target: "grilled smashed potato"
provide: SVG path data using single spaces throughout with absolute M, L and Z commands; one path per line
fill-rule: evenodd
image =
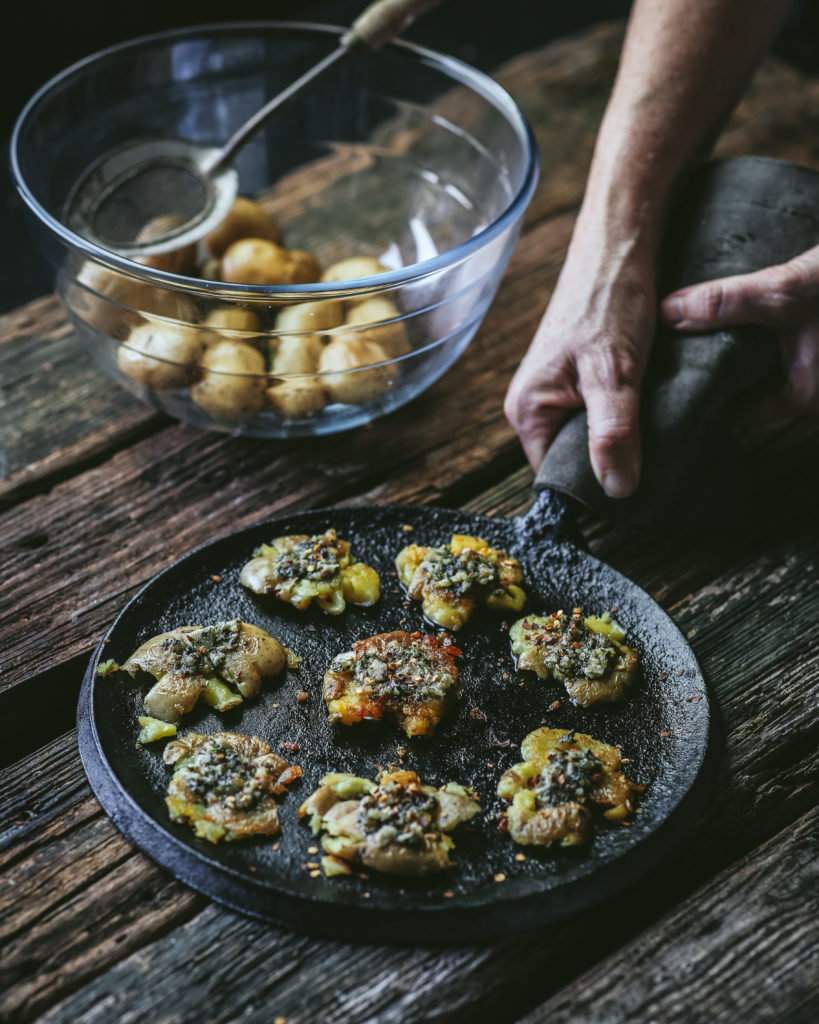
M 255 695 L 259 690 L 262 678 L 276 675 L 283 670 L 287 662 L 286 652 L 279 642 L 258 627 L 237 619 L 208 626 L 184 626 L 149 639 L 130 656 L 122 668 L 133 676 L 140 670 L 153 675 L 157 681 L 145 698 L 144 705 L 151 717 L 173 724 L 193 708 L 200 696 L 216 710 L 223 711 L 240 704 L 243 698 Z
M 430 620 L 446 629 L 457 630 L 463 626 L 479 602 L 497 611 L 521 611 L 527 597 L 519 585 L 524 577 L 519 562 L 502 551 L 493 549 L 481 538 L 454 534 L 450 544 L 434 548 L 411 545 L 403 549 L 395 559 L 400 581 L 406 586 L 410 598 L 421 601 L 423 614 Z
M 461 651 L 447 638 L 399 631 L 381 634 L 356 642 L 352 650 L 336 656 L 324 677 L 323 691 L 332 722 L 353 725 L 366 719 L 377 720 L 388 714 L 392 714 L 409 737 L 431 734 L 446 711 L 455 701 L 458 689 L 458 671 L 455 659 Z
M 301 776 L 301 769 L 273 753 L 262 740 L 231 732 L 218 732 L 208 736 L 193 732 L 168 744 L 163 754 L 163 761 L 175 770 L 168 787 L 166 802 L 172 820 L 191 824 L 197 837 L 216 843 L 223 839 L 229 841 L 255 835 L 272 835 L 281 830 L 274 795 L 283 793 L 287 785 Z
M 380 581 L 376 571 L 360 562 L 351 564 L 349 543 L 338 538 L 334 529 L 317 536 L 297 535 L 276 538 L 270 545 L 262 545 L 255 553 L 255 557 L 243 567 L 240 578 L 243 585 L 258 594 L 272 594 L 302 611 L 314 601 L 324 610 L 333 615 L 343 612 L 347 603 L 370 607 L 380 597 Z
M 632 794 L 645 788 L 631 782 L 619 768 L 621 758 L 618 749 L 584 734 L 541 727 L 527 735 L 522 744 L 523 762 L 506 771 L 499 780 L 497 795 L 509 804 L 506 814 L 509 834 L 519 844 L 575 846 L 588 843 L 593 829 L 591 806 L 595 804 L 606 806 L 605 817 L 611 821 L 625 821 L 633 811 Z
M 599 702 L 615 702 L 624 700 L 636 681 L 639 668 L 638 652 L 622 643 L 626 634 L 607 612 L 601 617 L 583 617 L 579 608 L 575 608 L 570 616 L 561 611 L 549 616 L 528 616 L 514 623 L 510 629 L 511 648 L 519 668 L 531 670 L 544 679 L 552 678 L 563 685 L 571 699 L 580 705 L 587 706 Z
M 330 863 L 324 865 L 328 875 L 340 872 L 328 869 L 336 858 L 387 874 L 420 876 L 455 866 L 449 855 L 455 844 L 447 833 L 480 812 L 481 808 L 471 792 L 456 783 L 449 783 L 439 788 L 422 785 L 416 773 L 409 771 L 383 771 L 375 782 L 346 773 L 333 773 L 321 778 L 319 787 L 299 808 L 299 817 L 307 817 L 315 835 L 323 832 L 322 845 Z

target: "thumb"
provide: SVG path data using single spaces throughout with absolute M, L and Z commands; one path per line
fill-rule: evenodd
M 661 303 L 661 315 L 668 324 L 678 330 L 712 329 L 746 323 L 763 324 L 775 327 L 786 321 L 788 311 L 793 301 L 793 276 L 786 265 L 778 265 L 752 273 L 723 278 L 687 287 L 671 293 Z

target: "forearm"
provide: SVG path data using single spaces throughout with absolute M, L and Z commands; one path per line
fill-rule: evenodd
M 684 169 L 706 155 L 791 5 L 791 0 L 635 0 L 615 85 L 598 137 L 579 223 L 581 237 L 587 224 L 600 239 L 600 231 L 609 232 L 613 246 L 637 246 L 655 252 L 670 191 Z

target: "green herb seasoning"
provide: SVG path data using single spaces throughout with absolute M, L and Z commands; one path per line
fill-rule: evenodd
M 589 749 L 576 749 L 566 750 L 555 750 L 549 754 L 548 760 L 535 784 L 537 802 L 543 806 L 555 806 L 569 802 L 585 802 L 594 783 L 602 774 L 602 763 Z
M 538 647 L 545 669 L 562 677 L 594 679 L 604 677 L 622 653 L 607 634 L 593 631 L 586 626 L 579 615 L 562 615 L 549 617 L 544 624 L 523 621 L 524 641 Z
M 267 796 L 266 775 L 254 762 L 243 757 L 230 746 L 224 743 L 218 738 L 210 738 L 184 760 L 178 771 L 186 786 L 196 799 L 206 804 L 222 802 L 241 811 L 249 811 L 255 808 L 263 797 Z
M 496 556 L 488 556 L 465 547 L 456 556 L 448 545 L 429 549 L 419 567 L 432 587 L 449 592 L 458 596 L 463 596 L 474 590 L 493 590 L 499 588 L 501 584 L 499 570 Z
M 408 644 L 390 643 L 379 652 L 364 651 L 351 666 L 347 661 L 343 670 L 352 667 L 355 685 L 362 688 L 365 694 L 376 697 L 389 697 L 400 700 L 442 699 L 455 684 L 453 676 L 441 669 L 439 663 L 430 656 L 422 643 L 414 642 Z
M 179 675 L 186 676 L 217 675 L 224 666 L 227 656 L 235 650 L 242 624 L 239 619 L 217 625 L 205 627 L 186 638 L 168 637 L 161 641 L 160 648 L 165 652 L 169 653 L 173 662 L 173 671 Z
M 435 822 L 437 807 L 436 797 L 424 793 L 422 788 L 416 784 L 402 785 L 394 779 L 390 779 L 362 798 L 359 805 L 359 825 L 365 833 L 373 836 L 377 845 L 382 847 L 393 843 L 412 849 L 423 847 L 425 836 L 440 837 L 441 833 Z
M 341 569 L 340 558 L 342 542 L 335 538 L 331 539 L 324 535 L 320 535 L 298 542 L 291 550 L 280 552 L 276 557 L 274 564 L 274 572 L 282 579 L 308 580 L 313 582 L 326 581 L 337 576 Z

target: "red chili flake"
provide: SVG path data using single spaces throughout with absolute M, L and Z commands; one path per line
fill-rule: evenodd
M 106 644 L 111 642 L 111 638 L 110 637 L 106 637 L 105 639 L 104 637 L 103 643 L 107 643 Z
M 375 763 L 373 765 L 374 770 L 378 771 L 382 771 L 384 768 L 383 764 Z
M 612 605 L 609 611 L 613 614 L 617 612 L 620 606 L 616 605 Z
M 687 698 L 687 701 L 693 703 L 697 703 L 701 701 L 703 697 L 699 696 L 694 696 Z
M 400 593 L 400 588 L 392 588 L 392 592 L 398 594 L 396 593 Z
M 273 851 L 278 851 L 280 847 L 280 843 L 279 842 L 275 842 L 272 847 Z
M 364 872 L 360 872 L 359 874 L 359 878 L 363 880 L 369 880 L 370 875 Z
M 444 898 L 451 899 L 455 895 L 453 891 L 446 891 L 442 894 Z
M 661 731 L 659 735 L 662 737 L 668 737 L 670 736 L 670 732 L 666 731 Z
M 658 677 L 660 681 L 664 681 L 668 679 L 668 674 L 666 673 L 661 673 Z
M 304 691 L 298 691 L 295 695 L 297 700 L 300 702 L 306 701 L 308 698 L 308 693 Z
M 250 866 L 249 869 L 252 872 L 256 872 L 256 870 L 257 870 L 255 866 Z
M 475 707 L 470 710 L 470 717 L 475 720 L 481 721 L 485 721 L 485 714 L 477 707 Z
M 316 626 L 312 623 L 308 623 L 305 627 L 306 630 L 311 632 L 316 630 Z
M 410 634 L 410 638 L 414 640 L 420 639 L 421 635 L 420 631 L 416 631 Z
M 217 574 L 213 574 L 211 577 L 214 582 L 221 582 L 222 576 Z
M 22 825 L 26 822 L 23 820 L 15 820 L 14 823 L 16 825 Z
M 508 672 L 503 672 L 501 677 L 505 680 L 509 680 L 510 676 Z
M 685 674 L 685 670 L 684 668 L 680 668 L 677 672 L 677 676 L 681 676 Z
M 505 816 L 500 819 L 498 824 L 497 829 L 503 833 L 508 832 L 509 825 L 508 824 L 508 820 Z
M 282 741 L 280 744 L 280 748 L 285 751 L 289 753 L 297 753 L 300 748 L 299 744 L 297 742 L 287 741 Z
M 549 711 L 554 711 L 559 709 L 561 705 L 559 700 L 555 700 L 549 707 Z

